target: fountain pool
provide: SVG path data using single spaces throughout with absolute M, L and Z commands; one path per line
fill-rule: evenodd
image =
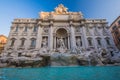
M 0 80 L 120 80 L 120 67 L 118 66 L 100 66 L 102 67 L 98 66 L 79 66 L 77 67 L 50 67 L 34 68 L 0 68 Z

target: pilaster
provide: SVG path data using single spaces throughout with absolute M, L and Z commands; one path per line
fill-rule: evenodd
M 38 29 L 37 39 L 36 44 L 36 49 L 40 49 L 41 48 L 42 40 L 42 25 L 39 24 Z
M 71 47 L 72 49 L 76 47 L 76 42 L 75 38 L 75 34 L 74 30 L 75 32 L 74 27 L 72 21 L 70 21 L 70 25 L 71 37 L 70 36 L 71 40 Z
M 87 39 L 85 26 L 82 26 L 82 30 L 83 38 L 82 37 L 83 41 L 85 50 L 88 46 L 87 43 L 88 45 Z
M 49 42 L 48 40 L 49 43 L 49 47 L 51 51 L 53 48 L 53 21 L 50 21 L 50 25 L 49 38 Z

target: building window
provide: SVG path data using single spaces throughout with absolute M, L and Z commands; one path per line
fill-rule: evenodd
M 91 37 L 89 40 L 88 38 L 88 44 L 89 46 L 93 46 Z
M 112 29 L 114 30 L 118 29 L 117 28 L 116 24 L 115 27 L 114 25 Z
M 34 26 L 33 32 L 37 32 L 38 28 L 37 26 Z
M 24 29 L 24 32 L 27 32 L 27 25 Z
M 118 35 L 120 33 L 117 31 L 116 30 L 115 35 Z
M 16 39 L 14 38 L 12 39 L 11 40 L 11 45 L 9 46 L 14 46 L 15 42 Z
M 36 39 L 31 39 L 31 47 L 35 47 L 36 45 Z
M 120 19 L 118 22 L 119 26 L 120 24 Z
M 97 40 L 98 45 L 102 46 L 101 45 L 101 41 L 102 40 L 98 39 Z
M 118 40 L 120 44 L 120 36 L 118 39 Z
M 21 46 L 20 44 L 21 47 L 24 46 L 25 42 L 25 38 L 22 38 L 21 41 Z
M 106 40 L 107 45 L 110 45 L 110 41 L 111 40 L 107 39 Z
M 18 32 L 18 25 L 15 30 L 15 32 Z
M 81 36 L 76 36 L 76 45 L 77 47 L 81 47 L 82 45 L 82 43 Z

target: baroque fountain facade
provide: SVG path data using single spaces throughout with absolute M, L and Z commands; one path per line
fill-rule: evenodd
M 38 66 L 36 67 L 43 66 L 51 65 L 56 66 L 60 66 L 81 65 L 91 65 L 89 64 L 96 65 L 103 65 L 110 64 L 119 63 L 120 61 L 119 59 L 120 55 L 119 51 L 117 51 L 110 33 L 108 29 L 109 29 L 108 22 L 104 19 L 86 19 L 84 18 L 82 13 L 80 12 L 69 12 L 67 7 L 66 9 L 61 3 L 59 6 L 55 8 L 55 11 L 49 12 L 40 12 L 39 16 L 41 16 L 39 18 L 35 19 L 30 19 L 26 18 L 22 19 L 15 19 L 12 23 L 11 29 L 9 35 L 7 44 L 6 44 L 4 52 L 1 54 L 1 58 L 0 59 L 3 64 L 2 66 L 9 66 L 13 65 L 18 67 L 21 66 Z

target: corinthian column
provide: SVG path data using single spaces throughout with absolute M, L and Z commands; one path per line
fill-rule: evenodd
M 72 49 L 76 47 L 75 34 L 73 25 L 70 25 L 70 29 L 71 33 L 70 38 L 71 36 L 71 47 Z
M 42 39 L 41 34 L 42 36 L 42 28 L 39 24 L 38 31 L 36 44 L 36 48 L 39 49 L 41 48 L 41 43 Z
M 70 36 L 68 34 L 68 49 L 70 49 Z
M 49 40 L 48 43 L 49 41 L 49 46 L 50 50 L 53 50 L 53 23 L 51 23 L 50 26 L 49 36 Z

